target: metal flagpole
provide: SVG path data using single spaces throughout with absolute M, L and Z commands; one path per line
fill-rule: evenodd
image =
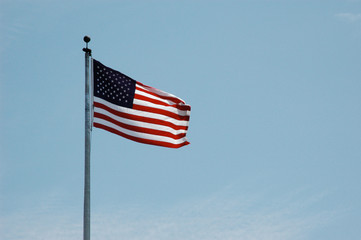
M 83 227 L 83 240 L 90 240 L 90 155 L 91 141 L 90 143 L 91 137 L 91 121 L 90 108 L 91 110 L 90 103 L 90 91 L 89 68 L 89 58 L 91 55 L 91 49 L 88 48 L 88 43 L 91 39 L 87 36 L 84 37 L 84 42 L 86 42 L 86 48 L 82 48 L 85 53 L 85 167 L 84 190 L 84 204 Z

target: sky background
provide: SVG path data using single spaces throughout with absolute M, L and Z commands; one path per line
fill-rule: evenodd
M 143 83 L 171 93 L 185 100 L 192 108 L 188 140 L 192 143 L 180 149 L 170 149 L 136 143 L 99 129 L 93 129 L 91 161 L 91 239 L 178 240 L 305 240 L 361 240 L 361 0 L 262 0 L 216 1 L 210 0 L 160 1 L 156 0 L 122 1 L 91 1 L 0 0 L 0 238 L 5 240 L 82 239 L 84 156 L 84 35 L 90 35 L 93 58 Z

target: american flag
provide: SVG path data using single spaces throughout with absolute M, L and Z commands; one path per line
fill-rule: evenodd
M 185 139 L 189 123 L 191 106 L 185 104 L 183 100 L 173 95 L 152 87 L 147 86 L 121 73 L 106 66 L 92 58 L 93 98 L 93 127 L 100 128 L 137 142 L 173 148 L 179 148 L 190 143 Z

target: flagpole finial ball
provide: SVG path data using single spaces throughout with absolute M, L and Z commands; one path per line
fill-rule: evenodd
M 90 39 L 91 40 L 89 36 L 84 36 L 84 42 L 88 43 L 89 41 L 90 43 Z

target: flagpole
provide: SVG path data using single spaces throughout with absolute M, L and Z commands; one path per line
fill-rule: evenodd
M 89 36 L 85 36 L 84 41 L 86 44 L 86 48 L 82 48 L 85 53 L 85 164 L 84 187 L 84 204 L 83 227 L 83 240 L 90 240 L 90 152 L 91 144 L 90 140 L 91 136 L 91 123 L 90 108 L 91 110 L 90 103 L 90 91 L 89 68 L 89 58 L 91 55 L 91 49 L 88 48 L 88 44 L 91 40 Z

